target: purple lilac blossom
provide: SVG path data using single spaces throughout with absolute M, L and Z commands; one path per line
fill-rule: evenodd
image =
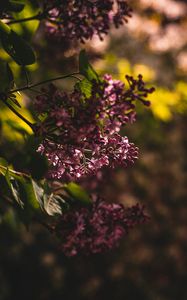
M 70 211 L 62 215 L 55 227 L 55 231 L 61 242 L 61 246 L 60 247 L 66 256 L 74 256 L 78 254 L 82 254 L 84 255 L 102 253 L 118 246 L 122 238 L 127 235 L 130 229 L 139 224 L 145 223 L 148 219 L 144 212 L 144 208 L 138 204 L 128 208 L 124 208 L 122 204 L 104 202 L 103 200 L 98 200 L 93 203 L 91 207 L 86 207 Z
M 94 174 L 103 167 L 114 168 L 118 166 L 126 166 L 133 163 L 138 157 L 138 148 L 132 143 L 130 143 L 127 137 L 122 137 L 119 133 L 122 126 L 135 120 L 135 101 L 139 100 L 146 105 L 150 104 L 146 98 L 148 94 L 153 92 L 153 88 L 147 89 L 140 74 L 137 81 L 127 75 L 128 87 L 121 80 L 113 80 L 110 75 L 105 75 L 102 81 L 93 83 L 90 97 L 86 97 L 83 92 L 76 88 L 70 93 L 60 91 L 54 85 L 50 85 L 48 89 L 43 89 L 42 94 L 36 97 L 35 104 L 35 108 L 39 115 L 45 115 L 44 120 L 38 125 L 36 133 L 44 138 L 38 149 L 39 152 L 47 157 L 50 164 L 48 176 L 54 179 L 61 179 L 66 181 L 78 179 L 86 175 Z
M 107 34 L 109 31 L 112 24 L 117 28 L 125 22 L 127 22 L 127 18 L 131 16 L 131 10 L 126 1 L 122 0 L 62 0 L 44 0 L 43 5 L 44 11 L 47 16 L 46 26 L 48 34 L 55 38 L 59 40 L 78 40 L 82 42 L 93 37 L 94 34 L 98 35 L 102 39 L 103 35 Z

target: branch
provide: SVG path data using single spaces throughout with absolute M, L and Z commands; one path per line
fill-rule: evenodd
M 34 20 L 42 20 L 44 18 L 44 14 L 40 12 L 41 13 L 39 13 L 36 15 L 29 17 L 21 19 L 13 20 L 7 22 L 6 24 L 9 25 L 19 23 L 21 23 Z
M 8 170 L 10 173 L 11 175 L 11 173 L 16 175 L 21 176 L 28 178 L 30 178 L 30 176 L 28 174 L 16 171 L 12 170 L 13 169 L 8 169 Z M 3 171 L 7 171 L 7 168 L 9 168 L 1 165 L 0 164 L 0 169 L 5 170 Z
M 11 91 L 11 93 L 21 92 L 22 91 L 31 89 L 44 84 L 63 79 L 70 77 L 74 78 L 78 80 L 82 80 L 79 78 L 75 76 L 81 74 L 78 72 L 76 72 L 68 75 L 60 76 L 50 79 L 45 80 L 34 84 L 28 85 L 24 87 L 19 88 Z

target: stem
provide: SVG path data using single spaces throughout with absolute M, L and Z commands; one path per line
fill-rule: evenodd
M 62 79 L 64 79 L 70 77 L 75 78 L 79 80 L 81 79 L 75 76 L 81 74 L 78 72 L 74 72 L 74 73 L 62 76 L 59 76 L 55 78 L 45 80 L 34 84 L 28 85 L 24 87 L 16 89 L 11 91 L 11 93 L 21 92 L 22 91 L 31 89 L 37 87 L 37 86 L 45 84 L 50 82 L 55 81 Z M 6 106 L 16 115 L 23 121 L 31 128 L 34 133 L 35 131 L 34 124 L 33 124 L 30 122 L 22 115 L 13 107 L 6 101 L 3 101 Z
M 13 169 L 8 169 L 9 172 L 16 175 L 26 177 L 26 178 L 30 178 L 30 176 L 28 174 L 16 171 L 12 170 Z M 0 165 L 0 169 L 5 170 L 3 171 L 7 171 L 7 167 Z
M 16 89 L 11 91 L 11 93 L 20 92 L 26 90 L 31 89 L 40 85 L 42 85 L 50 82 L 59 80 L 64 79 L 70 77 L 80 80 L 81 79 L 75 76 L 81 74 L 78 72 L 76 72 L 68 75 L 60 76 L 50 79 L 45 80 L 37 83 L 33 84 L 20 88 Z
M 40 20 L 44 18 L 44 14 L 40 12 L 41 13 L 39 13 L 36 15 L 29 17 L 21 19 L 13 20 L 6 23 L 6 24 L 10 25 L 12 24 L 21 23 L 34 20 Z
M 26 80 L 27 87 L 29 84 L 29 78 L 26 67 L 24 66 L 23 65 L 23 70 Z
M 29 121 L 23 116 L 13 107 L 6 101 L 3 101 L 4 104 L 17 116 L 29 126 L 33 131 L 34 133 L 34 124 L 33 124 Z

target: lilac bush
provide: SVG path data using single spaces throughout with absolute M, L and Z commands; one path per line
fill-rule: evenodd
M 28 226 L 29 222 L 36 220 L 50 231 L 59 237 L 61 250 L 68 256 L 73 256 L 79 254 L 94 254 L 104 252 L 117 246 L 119 242 L 129 231 L 134 226 L 145 222 L 148 218 L 144 212 L 144 208 L 138 204 L 131 207 L 126 207 L 118 203 L 108 203 L 98 195 L 84 190 L 81 184 L 91 176 L 97 178 L 99 170 L 114 170 L 118 167 L 126 168 L 129 164 L 133 164 L 138 157 L 138 149 L 127 137 L 121 134 L 122 130 L 126 124 L 132 124 L 136 119 L 136 104 L 140 103 L 146 106 L 150 105 L 148 97 L 155 89 L 147 87 L 141 74 L 136 78 L 126 75 L 124 82 L 115 79 L 109 74 L 100 77 L 89 63 L 85 51 L 81 50 L 79 57 L 79 71 L 66 75 L 44 80 L 30 85 L 26 76 L 27 86 L 15 88 L 14 76 L 9 66 L 5 61 L 0 66 L 4 85 L 0 83 L 0 100 L 18 117 L 32 129 L 34 138 L 40 141 L 37 152 L 48 160 L 48 172 L 38 181 L 34 180 L 30 174 L 15 171 L 2 159 L 0 165 L 0 179 L 3 183 L 3 192 L 1 196 L 21 209 L 21 215 L 24 223 Z M 14 13 L 24 9 L 25 3 L 10 0 L 3 2 L 3 7 L 0 11 L 0 19 L 6 18 L 0 22 L 0 40 L 2 47 L 9 57 L 17 63 L 27 75 L 25 66 L 32 64 L 36 61 L 36 55 L 28 43 L 8 25 L 38 20 L 44 23 L 45 30 L 50 37 L 61 43 L 65 42 L 71 46 L 78 41 L 82 43 L 96 35 L 101 39 L 107 34 L 112 26 L 119 28 L 131 15 L 131 9 L 126 1 L 120 0 L 68 0 L 45 0 L 39 1 L 39 11 L 36 15 L 22 19 L 16 19 Z M 28 90 L 38 93 L 34 99 L 33 108 L 35 119 L 34 124 L 27 120 L 17 108 L 22 109 L 16 97 L 17 92 L 23 92 Z M 73 78 L 77 80 L 72 90 L 68 92 L 56 87 L 52 82 L 58 79 Z M 34 88 L 48 83 L 38 92 Z
M 117 28 L 127 21 L 127 18 L 131 16 L 131 10 L 126 1 L 122 0 L 105 0 L 101 1 L 97 0 L 64 0 L 66 1 L 58 0 L 44 0 L 44 11 L 47 15 L 46 26 L 48 34 L 53 38 L 57 38 L 59 40 L 73 40 L 75 39 L 83 42 L 88 39 L 92 38 L 94 34 L 98 35 L 102 39 L 109 31 L 112 24 Z
M 62 216 L 57 224 L 56 223 L 55 232 L 62 242 L 60 247 L 66 256 L 74 256 L 78 254 L 93 254 L 102 253 L 118 246 L 122 238 L 128 234 L 129 230 L 136 225 L 141 224 L 147 221 L 148 217 L 145 215 L 143 207 L 136 205 L 129 208 L 124 208 L 122 204 L 104 202 L 103 200 L 98 200 L 93 202 L 92 206 L 88 208 L 85 207 L 70 211 Z

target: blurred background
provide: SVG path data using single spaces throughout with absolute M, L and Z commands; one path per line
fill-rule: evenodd
M 127 24 L 117 30 L 113 30 L 102 42 L 96 38 L 85 44 L 96 70 L 101 74 L 110 73 L 116 78 L 123 80 L 125 74 L 136 76 L 141 72 L 145 81 L 157 88 L 150 98 L 152 104 L 149 109 L 138 107 L 137 122 L 124 128 L 124 134 L 140 148 L 140 158 L 133 167 L 124 170 L 120 169 L 104 177 L 104 184 L 98 184 L 98 192 L 109 201 L 118 201 L 128 206 L 138 202 L 144 204 L 150 217 L 149 223 L 132 230 L 118 248 L 107 254 L 88 257 L 65 258 L 58 248 L 58 243 L 47 231 L 37 224 L 33 224 L 28 230 L 20 224 L 17 217 L 10 207 L 6 207 L 0 202 L 0 300 L 47 300 L 51 299 L 82 300 L 113 300 L 166 300 L 187 300 L 187 133 L 187 6 L 187 1 L 161 0 L 130 0 L 133 11 L 132 17 Z M 69 73 L 77 69 L 77 53 L 80 45 L 70 45 L 65 42 L 60 44 L 46 37 L 42 23 L 34 36 L 38 25 L 37 21 L 14 26 L 17 31 L 22 31 L 29 40 L 33 34 L 33 42 L 37 53 L 39 62 L 28 69 L 29 79 L 35 82 L 57 75 Z M 5 108 L 1 106 L 0 119 L 0 156 L 5 156 L 19 170 L 29 170 L 35 178 L 42 176 L 43 161 L 35 152 L 35 144 L 28 128 L 18 120 Z M 25 115 L 32 121 L 32 99 L 35 95 L 33 90 L 22 99 Z M 11 62 L 19 87 L 26 82 L 24 72 Z M 37 9 L 31 0 L 23 14 L 30 15 Z M 72 86 L 71 81 L 58 83 L 62 86 Z M 6 58 L 6 54 L 1 49 L 0 56 Z M 37 174 L 39 162 L 41 174 Z M 55 61 L 50 58 L 55 57 Z

